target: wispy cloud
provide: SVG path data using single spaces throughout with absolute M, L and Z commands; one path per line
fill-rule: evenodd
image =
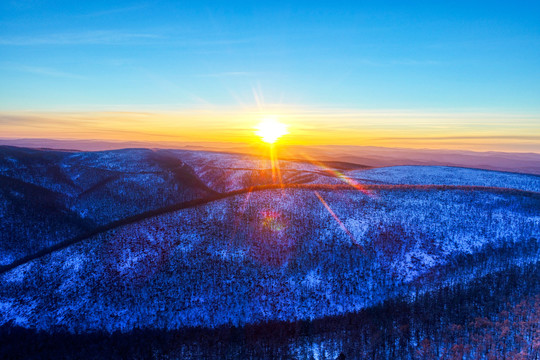
M 86 14 L 80 16 L 82 17 L 96 17 L 112 15 L 118 14 L 122 14 L 139 10 L 146 8 L 149 5 L 146 3 L 142 3 L 136 5 L 124 7 L 110 8 L 110 9 L 94 12 L 93 12 Z
M 138 32 L 115 30 L 95 30 L 93 31 L 57 33 L 17 36 L 8 36 L 0 37 L 0 46 L 60 46 L 85 45 L 163 45 L 189 49 L 204 53 L 214 53 L 217 51 L 222 52 L 224 48 L 248 45 L 259 41 L 255 38 L 221 38 L 213 36 L 201 37 L 194 37 L 193 34 L 173 32 L 154 31 Z
M 413 58 L 405 59 L 387 59 L 383 60 L 377 59 L 371 59 L 363 58 L 361 59 L 354 59 L 354 63 L 357 65 L 362 65 L 378 67 L 404 66 L 438 66 L 448 64 L 447 62 L 437 60 L 427 59 L 411 59 Z
M 24 46 L 41 45 L 73 45 L 96 44 L 106 44 L 111 45 L 134 42 L 136 41 L 153 40 L 161 38 L 161 36 L 153 33 L 141 33 L 103 30 L 98 31 L 79 32 L 69 33 L 61 33 L 41 35 L 31 36 L 5 37 L 0 37 L 0 45 Z
M 386 62 L 390 65 L 395 65 L 416 66 L 433 66 L 446 64 L 444 62 L 436 60 L 424 59 L 397 59 Z
M 247 77 L 254 76 L 257 74 L 250 72 L 243 72 L 240 71 L 236 72 L 220 72 L 216 73 L 198 74 L 193 76 L 200 77 L 208 77 L 212 78 L 229 77 Z
M 57 114 L 43 114 L 29 112 L 25 113 L 16 114 L 12 113 L 0 113 L 0 125 L 22 126 L 23 127 L 28 126 L 32 128 L 43 127 L 43 128 L 58 127 L 67 127 L 75 125 L 77 126 L 93 124 L 97 124 L 101 123 L 101 120 L 97 118 L 87 118 L 80 116 L 74 116 L 70 114 L 61 114 L 60 116 Z
M 77 79 L 81 80 L 87 78 L 84 76 L 47 67 L 40 67 L 21 65 L 8 65 L 6 66 L 0 66 L 0 68 L 9 70 L 22 72 L 34 74 L 38 75 L 56 77 L 61 78 L 73 79 Z
M 485 135 L 469 136 L 466 135 L 462 136 L 442 136 L 410 137 L 391 137 L 379 138 L 376 140 L 436 140 L 434 141 L 443 140 L 480 140 L 484 139 L 513 140 L 523 140 L 540 141 L 540 136 L 530 135 Z
M 422 147 L 508 151 L 518 151 L 539 152 L 540 137 L 537 123 L 512 129 L 494 124 L 492 118 L 485 119 L 491 126 L 485 129 L 478 129 L 476 125 L 470 128 L 464 127 L 459 124 L 442 129 L 431 127 L 427 121 L 407 120 L 407 127 L 403 129 L 402 122 L 403 118 L 388 115 L 386 111 L 365 113 L 357 110 L 357 117 L 354 123 L 345 121 L 350 114 L 349 110 L 345 112 L 346 118 L 341 118 L 339 112 L 319 114 L 320 109 L 303 109 L 283 108 L 279 111 L 269 111 L 269 109 L 216 107 L 211 110 L 206 106 L 198 109 L 194 108 L 174 111 L 105 111 L 37 112 L 33 111 L 19 112 L 0 112 L 0 125 L 3 137 L 43 137 L 58 138 L 65 137 L 113 139 L 120 140 L 169 140 L 210 141 L 249 142 L 253 137 L 254 122 L 266 113 L 275 115 L 290 126 L 291 135 L 287 141 L 289 145 L 352 145 L 406 147 L 418 148 Z M 318 121 L 321 115 L 325 117 L 323 122 Z

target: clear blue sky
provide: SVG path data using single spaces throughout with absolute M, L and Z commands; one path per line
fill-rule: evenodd
M 145 2 L 5 0 L 0 3 L 0 111 L 49 111 L 170 110 L 215 107 L 253 106 L 258 101 L 265 103 L 365 110 L 464 111 L 540 114 L 540 6 L 538 1 L 344 1 L 294 1 L 149 1 Z
M 34 109 L 139 105 L 182 107 L 202 104 L 227 105 L 254 102 L 253 89 L 258 89 L 266 103 L 316 104 L 374 109 L 389 108 L 495 109 L 527 111 L 540 110 L 540 4 L 534 1 L 521 2 L 427 1 L 423 2 L 335 1 L 316 2 L 202 1 L 153 1 L 143 2 L 79 1 L 6 1 L 0 4 L 0 106 L 4 109 Z

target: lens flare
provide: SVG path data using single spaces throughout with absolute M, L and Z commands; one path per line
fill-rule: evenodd
M 336 214 L 330 207 L 326 201 L 321 196 L 318 191 L 315 191 L 315 195 L 320 201 L 326 209 L 335 220 L 343 231 L 350 237 L 352 244 L 356 245 L 362 252 L 365 252 L 364 248 L 358 243 L 352 234 L 347 228 L 345 225 L 339 218 Z
M 262 220 L 261 224 L 264 228 L 273 232 L 276 232 L 281 231 L 285 229 L 285 225 L 283 222 L 279 213 L 272 211 L 263 211 L 262 214 Z
M 341 180 L 352 187 L 360 191 L 366 195 L 370 196 L 374 196 L 374 194 L 352 178 L 345 175 L 341 172 L 335 169 L 329 167 L 319 161 L 312 158 L 305 154 L 301 154 L 307 161 L 313 165 L 317 166 L 331 175 Z

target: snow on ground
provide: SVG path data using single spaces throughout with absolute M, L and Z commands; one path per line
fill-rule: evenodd
M 74 153 L 68 156 L 63 162 L 63 167 L 82 166 L 107 170 L 138 173 L 144 171 L 160 170 L 158 165 L 148 160 L 148 157 L 152 154 L 152 150 L 148 149 L 124 149 L 122 150 L 101 151 L 93 152 L 84 152 Z
M 206 185 L 217 191 L 224 192 L 236 190 L 251 186 L 268 184 L 278 182 L 280 174 L 282 183 L 310 183 L 327 184 L 342 183 L 343 181 L 336 178 L 330 170 L 321 165 L 298 161 L 279 160 L 273 173 L 272 164 L 269 159 L 259 158 L 247 155 L 222 153 L 187 151 L 172 151 L 182 161 L 189 165 Z
M 74 254 L 66 259 L 65 264 L 64 262 L 63 269 L 65 270 L 72 271 L 76 271 L 74 272 L 81 270 L 85 261 L 86 261 L 86 257 L 84 255 L 80 254 Z
M 499 246 L 539 235 L 537 198 L 482 192 L 450 191 L 382 191 L 369 195 L 354 191 L 321 191 L 320 195 L 353 237 L 348 234 L 312 191 L 274 190 L 234 197 L 150 219 L 115 230 L 30 263 L 28 269 L 18 268 L 0 276 L 0 300 L 9 310 L 3 321 L 29 319 L 25 326 L 46 329 L 56 325 L 64 325 L 71 330 L 114 329 L 128 330 L 137 327 L 217 326 L 223 324 L 241 324 L 272 320 L 308 319 L 358 310 L 396 294 L 400 283 L 413 281 L 434 266 L 443 264 L 456 254 L 473 252 L 487 243 Z M 29 297 L 34 299 L 28 303 L 15 300 Z M 31 288 L 26 286 L 27 278 L 34 282 Z M 56 315 L 43 318 L 43 312 Z M 120 310 L 130 310 L 120 316 Z
M 347 182 L 347 178 L 351 178 L 361 184 L 413 184 L 439 185 L 468 185 L 501 187 L 533 191 L 540 191 L 540 176 L 484 170 L 453 167 L 435 166 L 398 166 L 361 170 L 339 170 L 328 168 L 322 164 L 305 162 L 280 160 L 279 166 L 283 183 L 340 184 Z M 200 178 L 210 187 L 218 191 L 230 191 L 250 186 L 265 184 L 274 182 L 271 176 L 272 169 L 271 162 L 265 159 L 251 157 L 247 155 L 201 152 L 177 151 L 176 155 L 192 167 Z
M 12 262 L 16 259 L 16 256 L 14 254 L 10 253 L 3 253 L 5 254 L 0 253 L 0 265 L 8 264 Z
M 499 187 L 540 192 L 540 176 L 484 170 L 453 167 L 435 166 L 394 166 L 392 167 L 387 167 L 363 170 L 355 170 L 347 172 L 347 175 L 361 182 L 364 179 L 390 184 L 415 184 L 438 185 L 459 185 L 480 186 Z
M 25 279 L 26 275 L 30 269 L 34 266 L 34 262 L 29 262 L 31 263 L 24 264 L 10 271 L 3 275 L 3 279 L 8 282 L 21 282 Z
M 62 324 L 71 330 L 127 330 L 139 327 L 213 326 L 275 320 L 308 319 L 358 310 L 403 291 L 402 283 L 413 282 L 435 266 L 444 264 L 458 254 L 473 254 L 485 245 L 502 246 L 540 236 L 540 208 L 537 197 L 476 191 L 448 190 L 379 190 L 367 194 L 357 191 L 319 191 L 324 203 L 311 191 L 290 189 L 258 192 L 229 198 L 128 225 L 16 268 L 0 276 L 0 324 L 13 320 L 22 326 L 46 329 Z M 347 180 L 342 174 L 361 183 L 475 185 L 540 191 L 540 177 L 527 175 L 448 167 L 400 166 L 376 169 L 333 172 L 316 165 L 290 161 L 279 161 L 283 183 L 339 184 Z M 169 192 L 157 193 L 146 199 L 143 195 L 145 187 L 169 188 L 171 179 L 146 172 L 157 170 L 149 159 L 151 150 L 128 150 L 115 152 L 81 153 L 71 155 L 65 160 L 66 170 L 84 163 L 105 170 L 85 185 L 89 187 L 108 178 L 107 170 L 134 171 L 120 187 L 111 180 L 101 190 L 129 194 L 140 184 L 142 190 L 121 204 L 106 192 L 101 195 L 112 204 L 95 203 L 96 194 L 90 194 L 72 208 L 82 213 L 90 211 L 100 214 L 109 209 L 135 207 L 127 213 L 139 213 L 138 205 L 160 196 L 170 200 Z M 219 192 L 274 182 L 269 161 L 235 154 L 171 151 L 182 162 L 189 164 L 202 181 Z M 313 357 L 330 356 L 314 348 Z M 78 171 L 71 171 L 74 180 Z M 139 164 L 146 161 L 144 170 Z

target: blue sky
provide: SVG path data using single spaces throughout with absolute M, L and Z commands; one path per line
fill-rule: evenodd
M 5 1 L 0 4 L 0 111 L 171 111 L 193 109 L 247 108 L 259 104 L 360 110 L 402 110 L 422 112 L 479 112 L 483 114 L 528 114 L 534 122 L 540 112 L 540 4 L 532 1 L 501 2 L 449 1 L 396 2 L 372 1 L 298 1 L 294 2 L 220 1 L 154 1 L 142 2 L 78 1 Z

